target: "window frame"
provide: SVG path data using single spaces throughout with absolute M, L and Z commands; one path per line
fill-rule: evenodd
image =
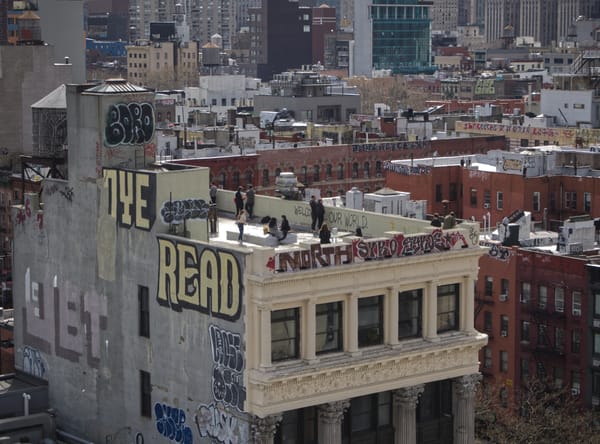
M 403 340 L 422 337 L 423 331 L 423 289 L 415 289 L 413 290 L 403 291 L 398 293 L 398 339 Z M 403 304 L 403 299 L 410 299 L 407 304 Z M 403 331 L 407 331 L 410 330 L 411 334 L 402 334 Z M 416 304 L 416 314 L 415 316 L 413 304 Z M 409 325 L 409 329 L 401 327 L 404 325 Z M 409 316 L 404 315 L 410 311 L 412 311 Z
M 456 331 L 460 329 L 460 293 L 461 289 L 459 283 L 452 283 L 454 284 L 439 285 L 437 288 L 437 320 L 436 325 L 438 334 L 450 331 Z M 441 311 L 440 308 L 442 306 L 445 299 L 452 300 L 454 307 L 449 310 Z M 449 317 L 447 323 L 441 323 L 442 317 L 450 315 L 453 314 L 453 320 L 451 323 Z
M 150 311 L 149 292 L 149 288 L 146 286 L 138 285 L 138 333 L 140 337 L 150 338 Z
M 384 332 L 383 309 L 384 295 L 374 295 L 359 298 L 357 302 L 357 325 L 358 347 L 361 348 L 382 345 L 384 340 Z M 377 316 L 378 320 L 375 324 L 371 323 L 366 323 L 363 319 L 361 322 L 361 308 L 364 316 L 371 309 L 375 308 L 377 311 Z M 371 334 L 375 330 L 375 335 Z
M 343 334 L 344 324 L 343 319 L 344 305 L 342 301 L 333 301 L 315 305 L 315 353 L 318 355 L 343 351 Z M 319 337 L 325 335 L 326 339 L 324 345 L 335 340 L 335 347 L 331 348 L 319 347 Z M 325 329 L 320 331 L 319 322 L 319 317 L 325 316 Z M 337 328 L 330 325 L 337 323 Z M 331 310 L 329 309 L 335 305 L 335 309 Z M 328 338 L 332 335 L 332 339 Z
M 271 311 L 271 362 L 275 363 L 298 359 L 300 358 L 300 307 L 290 307 Z M 276 328 L 278 324 L 284 324 L 291 321 L 293 328 L 293 334 L 292 336 L 288 330 L 288 337 L 274 338 L 274 328 Z M 276 348 L 273 344 L 284 343 L 291 343 L 293 351 L 293 353 L 275 355 Z M 288 352 L 290 349 L 289 344 L 288 346 Z M 277 318 L 274 320 L 274 315 Z
M 140 415 L 143 417 L 152 418 L 152 409 L 151 394 L 152 390 L 151 379 L 151 375 L 149 372 L 142 370 L 139 371 L 140 379 Z

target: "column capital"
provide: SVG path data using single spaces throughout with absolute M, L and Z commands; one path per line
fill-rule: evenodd
M 463 397 L 472 396 L 475 392 L 477 386 L 482 379 L 482 375 L 479 373 L 472 373 L 474 374 L 465 375 L 457 378 L 453 380 L 453 384 L 455 388 L 456 394 Z
M 424 384 L 420 384 L 412 386 L 403 388 L 393 391 L 393 400 L 395 405 L 411 405 L 416 407 L 416 403 L 417 403 L 420 396 L 423 392 L 425 387 Z
M 264 418 L 254 417 L 251 427 L 251 433 L 255 443 L 273 442 L 271 441 L 275 434 L 279 423 L 282 419 L 282 415 L 275 414 L 277 415 L 270 415 Z
M 350 406 L 349 400 L 343 400 L 324 404 L 318 406 L 318 413 L 320 421 L 324 423 L 333 424 L 338 424 L 342 421 L 344 413 Z

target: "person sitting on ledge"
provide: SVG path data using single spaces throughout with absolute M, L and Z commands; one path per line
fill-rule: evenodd
M 323 244 L 330 244 L 331 242 L 331 234 L 326 223 L 323 223 L 319 232 L 320 243 Z

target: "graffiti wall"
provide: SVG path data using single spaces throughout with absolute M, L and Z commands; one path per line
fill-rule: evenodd
M 149 103 L 140 103 L 132 102 L 130 103 L 124 103 L 114 104 L 109 107 L 107 114 L 107 120 L 105 128 L 105 146 L 110 147 L 121 145 L 131 145 L 144 144 L 149 142 L 153 139 L 155 122 L 154 111 L 153 106 Z

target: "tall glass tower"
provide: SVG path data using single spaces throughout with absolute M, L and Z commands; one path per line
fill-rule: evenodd
M 354 5 L 355 56 L 354 63 L 354 73 L 367 75 L 367 71 L 378 70 L 389 70 L 393 73 L 407 74 L 414 73 L 429 73 L 434 71 L 431 59 L 431 19 L 430 12 L 433 1 L 425 0 L 374 0 L 369 4 L 360 0 L 355 0 Z

